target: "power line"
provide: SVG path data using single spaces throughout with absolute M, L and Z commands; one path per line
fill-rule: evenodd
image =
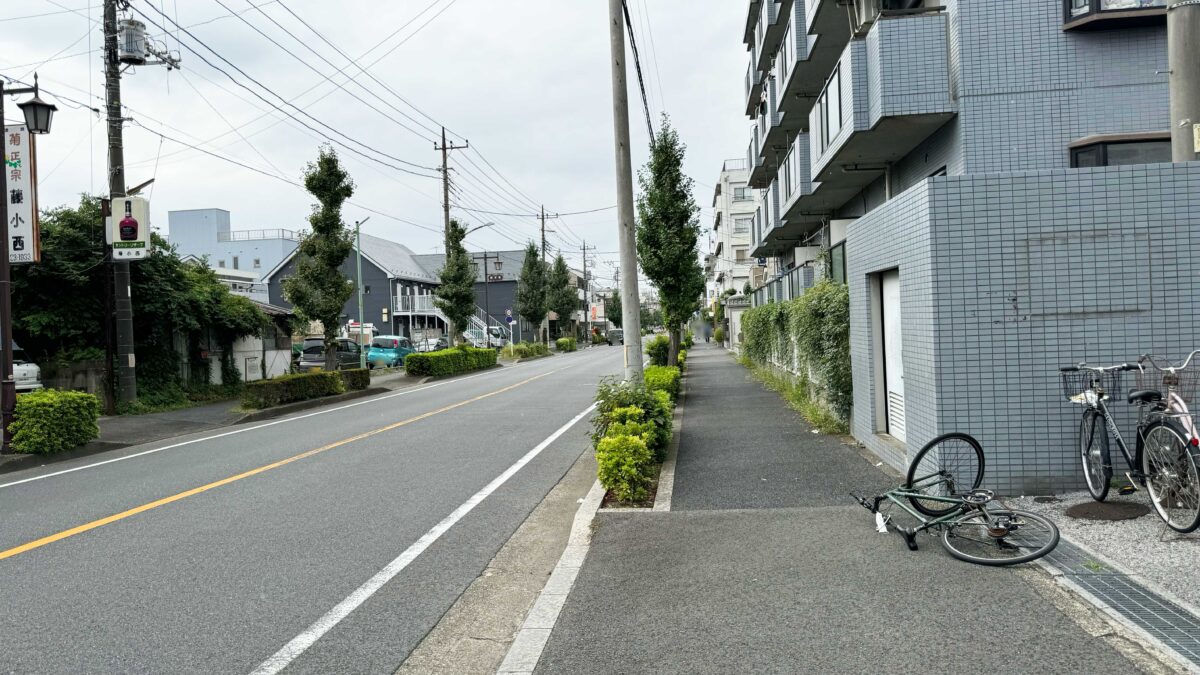
M 666 108 L 665 98 L 662 87 L 662 80 L 656 51 L 656 47 L 652 29 L 652 25 L 650 17 L 649 0 L 641 0 L 640 4 L 645 21 L 645 32 L 649 37 L 651 60 L 654 66 L 656 78 L 656 83 L 659 95 L 660 109 L 665 112 Z
M 5 22 L 40 18 L 67 13 L 76 13 L 90 9 L 100 8 L 100 4 L 78 9 L 65 8 L 59 11 L 48 12 L 37 14 L 0 18 L 0 22 Z
M 642 100 L 651 145 L 655 144 L 655 136 L 645 88 L 638 50 L 634 33 L 634 29 L 629 12 L 627 0 L 622 0 L 622 5 L 625 21 L 629 31 L 630 44 L 634 58 L 637 77 Z

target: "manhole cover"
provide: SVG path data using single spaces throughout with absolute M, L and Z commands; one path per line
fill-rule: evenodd
M 1134 502 L 1093 502 L 1080 503 L 1064 510 L 1066 515 L 1073 518 L 1102 521 L 1114 521 L 1134 519 L 1149 513 L 1151 508 L 1143 504 Z

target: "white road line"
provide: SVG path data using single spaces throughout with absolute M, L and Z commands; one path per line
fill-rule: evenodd
M 545 439 L 423 535 L 396 558 L 304 631 L 293 639 L 254 670 L 252 675 L 274 675 L 286 667 L 410 564 L 454 525 L 570 428 L 591 413 L 597 406 L 593 403 Z
M 373 397 L 366 400 L 293 417 L 288 417 L 257 425 L 245 427 L 213 435 L 172 444 L 132 454 L 6 483 L 0 484 L 1 489 L 119 462 L 168 450 L 253 431 L 269 427 L 293 422 L 316 416 L 374 403 L 480 377 L 501 373 L 528 366 L 523 363 L 465 377 L 448 380 L 416 388 Z

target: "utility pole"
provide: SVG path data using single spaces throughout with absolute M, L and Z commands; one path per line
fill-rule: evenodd
M 548 257 L 546 237 L 547 232 L 553 233 L 555 231 L 546 229 L 546 221 L 547 215 L 543 204 L 540 209 L 540 216 L 541 250 L 542 260 L 544 264 L 548 264 Z M 548 338 L 548 326 L 549 320 L 547 316 L 543 321 L 539 329 L 543 336 L 543 341 Z
M 118 59 L 118 47 L 117 0 L 104 0 L 103 28 L 109 156 L 109 199 L 126 196 L 123 150 L 123 120 L 121 111 L 120 74 L 120 63 Z M 130 262 L 112 260 L 113 287 L 115 298 L 115 311 L 118 393 L 120 402 L 131 402 L 137 399 L 135 352 L 135 342 L 131 296 Z
M 643 382 L 641 331 L 637 283 L 636 236 L 634 226 L 633 180 L 630 144 L 629 117 L 625 56 L 625 28 L 623 18 L 623 0 L 609 0 L 609 20 L 614 137 L 619 227 L 618 240 L 623 281 L 618 289 L 621 294 L 624 336 L 623 345 L 625 366 L 624 371 L 626 381 L 637 384 Z
M 449 246 L 450 211 L 449 194 L 449 169 L 448 165 L 449 151 L 469 148 L 469 141 L 461 145 L 447 144 L 446 130 L 442 126 L 441 133 L 441 146 L 435 145 L 435 150 L 440 150 L 442 156 L 443 192 L 444 230 L 444 250 L 448 256 Z
M 586 244 L 586 240 L 582 240 L 581 248 L 582 258 L 584 299 L 584 324 L 589 329 L 585 332 L 587 337 L 586 346 L 590 347 L 591 343 L 590 283 L 587 270 L 588 262 L 588 250 L 595 250 L 595 246 L 590 247 Z
M 1170 98 L 1172 161 L 1183 162 L 1195 160 L 1200 152 L 1200 54 L 1195 47 L 1200 39 L 1200 0 L 1179 0 L 1167 7 L 1168 63 Z
M 367 354 L 364 343 L 365 328 L 364 307 L 362 278 L 361 233 L 361 225 L 369 220 L 370 216 L 360 221 L 355 221 L 355 233 L 356 241 L 355 245 L 357 257 L 357 294 L 359 321 L 359 336 L 360 368 L 367 368 L 366 364 Z

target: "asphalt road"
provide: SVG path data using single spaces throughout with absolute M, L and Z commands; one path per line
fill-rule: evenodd
M 590 406 L 598 378 L 620 372 L 620 349 L 597 348 L 370 398 L 360 402 L 224 432 L 185 437 L 3 476 L 0 492 L 0 672 L 251 673 L 266 662 L 289 673 L 393 672 L 587 446 L 587 417 L 562 430 Z

